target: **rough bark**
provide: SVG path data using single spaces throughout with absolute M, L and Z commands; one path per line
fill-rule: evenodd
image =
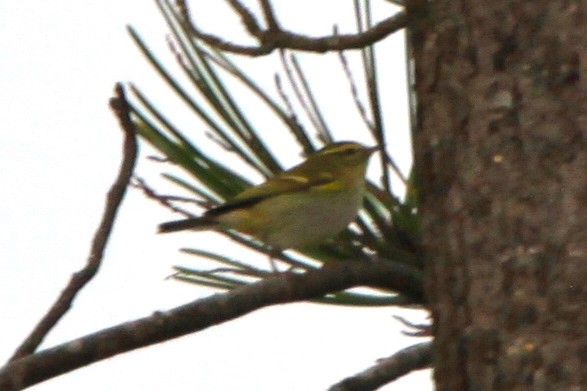
M 421 206 L 425 247 L 430 260 L 427 286 L 435 323 L 435 376 L 438 390 L 587 390 L 587 13 L 586 0 L 553 1 L 549 0 L 434 0 L 413 31 L 419 116 L 414 137 L 417 169 L 421 183 Z

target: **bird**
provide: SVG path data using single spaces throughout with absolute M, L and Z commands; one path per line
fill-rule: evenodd
M 342 231 L 355 219 L 362 204 L 366 188 L 366 171 L 370 157 L 378 148 L 365 146 L 356 142 L 345 141 L 332 143 L 308 156 L 302 163 L 280 173 L 260 184 L 246 189 L 231 200 L 210 209 L 198 217 L 166 222 L 159 225 L 159 232 L 164 233 L 186 230 L 207 230 L 224 231 L 231 230 L 254 237 L 276 252 L 288 249 L 301 249 L 318 244 Z

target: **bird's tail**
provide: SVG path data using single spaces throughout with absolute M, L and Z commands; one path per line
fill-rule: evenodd
M 163 223 L 158 226 L 158 233 L 166 233 L 184 230 L 201 230 L 214 229 L 217 224 L 217 222 L 209 218 L 205 217 L 199 217 L 179 220 L 167 222 Z

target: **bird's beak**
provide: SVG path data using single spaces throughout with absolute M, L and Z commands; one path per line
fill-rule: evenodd
M 379 150 L 379 146 L 372 146 L 374 147 L 367 148 L 367 152 L 369 156 L 370 155 L 378 151 Z

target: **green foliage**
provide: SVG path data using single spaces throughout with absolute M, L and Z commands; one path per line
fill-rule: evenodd
M 296 57 L 282 51 L 281 56 L 286 76 L 314 127 L 314 131 L 309 131 L 301 125 L 286 97 L 283 104 L 276 102 L 228 56 L 202 43 L 191 34 L 190 20 L 166 0 L 158 0 L 157 3 L 170 29 L 179 65 L 190 82 L 182 86 L 168 69 L 162 64 L 133 28 L 129 28 L 130 35 L 156 71 L 192 112 L 202 120 L 211 136 L 263 177 L 267 177 L 284 169 L 239 103 L 239 98 L 226 86 L 226 78 L 231 77 L 258 99 L 284 125 L 278 131 L 293 136 L 302 151 L 309 153 L 334 140 Z M 344 54 L 339 55 L 351 87 L 354 99 L 365 120 L 365 128 L 377 142 L 382 152 L 380 162 L 382 175 L 380 183 L 370 183 L 364 210 L 353 225 L 338 237 L 304 253 L 287 252 L 274 257 L 280 265 L 299 272 L 319 267 L 324 262 L 362 259 L 368 262 L 399 262 L 421 267 L 419 252 L 419 229 L 415 191 L 409 180 L 402 177 L 391 157 L 384 151 L 385 137 L 374 49 L 369 47 L 362 50 L 362 61 L 369 101 L 366 111 L 356 93 L 357 88 Z M 251 184 L 242 173 L 221 164 L 192 142 L 188 134 L 178 128 L 135 86 L 130 85 L 134 98 L 132 107 L 140 136 L 162 154 L 167 160 L 193 177 L 193 183 L 174 174 L 164 173 L 163 177 L 192 193 L 199 204 L 206 205 L 218 204 L 235 196 Z M 274 271 L 257 267 L 252 263 L 197 249 L 183 249 L 187 253 L 212 260 L 218 267 L 210 271 L 176 266 L 175 279 L 223 290 L 228 290 L 270 275 Z M 404 305 L 410 302 L 394 292 L 365 293 L 352 291 L 333 294 L 317 301 L 325 303 L 351 305 Z M 240 244 L 268 255 L 271 251 L 255 240 L 235 232 L 225 233 Z M 399 175 L 408 188 L 405 201 L 392 193 L 390 175 Z M 368 28 L 371 22 L 368 7 L 363 7 L 356 1 L 357 23 L 360 29 Z M 177 211 L 169 197 L 157 196 L 145 184 L 144 188 L 154 198 Z M 280 90 L 281 78 L 275 76 Z

